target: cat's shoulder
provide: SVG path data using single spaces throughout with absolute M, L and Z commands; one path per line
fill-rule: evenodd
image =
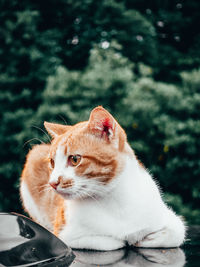
M 50 148 L 50 144 L 39 144 L 39 145 L 32 146 L 34 147 L 28 152 L 26 159 L 22 175 L 22 177 L 26 174 L 27 170 L 30 175 L 30 172 L 38 172 L 38 170 L 42 170 L 47 171 L 48 159 L 49 152 Z
M 48 179 L 48 157 L 50 146 L 49 144 L 39 144 L 41 145 L 36 145 L 31 149 L 27 155 L 26 159 L 22 173 L 21 179 L 24 180 L 29 181 L 29 183 L 32 179 L 36 179 L 36 177 L 41 177 L 46 180 Z
M 44 157 L 47 157 L 50 149 L 50 144 L 40 144 L 38 145 L 34 145 L 30 151 L 28 152 L 27 157 L 27 158 L 31 159 L 29 158 L 33 159 L 34 158 L 39 160 L 40 159 Z

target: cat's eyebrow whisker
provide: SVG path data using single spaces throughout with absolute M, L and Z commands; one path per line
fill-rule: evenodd
M 24 143 L 23 147 L 25 147 L 25 145 L 26 145 L 31 142 L 31 141 L 36 140 L 43 144 L 45 144 L 41 139 L 34 137 L 36 138 L 33 138 L 29 140 Z
M 49 141 L 50 143 L 51 141 L 51 140 L 48 134 L 41 128 L 37 126 L 33 125 L 31 127 L 35 128 L 43 132 Z
M 62 115 L 57 115 L 64 121 L 65 125 L 68 125 L 66 121 Z

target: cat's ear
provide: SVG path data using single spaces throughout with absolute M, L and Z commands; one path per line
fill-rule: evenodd
M 114 142 L 119 146 L 119 150 L 123 150 L 124 144 L 126 140 L 126 135 L 124 131 L 110 113 L 102 107 L 100 106 L 92 110 L 90 116 L 88 125 L 89 131 L 99 138 L 103 138 L 109 142 Z
M 45 121 L 44 124 L 44 126 L 49 134 L 54 138 L 58 136 L 59 135 L 63 134 L 72 126 L 63 125 L 54 123 L 50 123 Z

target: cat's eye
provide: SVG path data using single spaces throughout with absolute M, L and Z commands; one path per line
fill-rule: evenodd
M 54 168 L 55 164 L 54 160 L 51 158 L 49 160 L 50 165 L 52 169 Z
M 73 166 L 77 166 L 80 162 L 81 160 L 81 156 L 79 155 L 71 155 L 70 157 L 69 155 L 68 161 L 69 165 Z

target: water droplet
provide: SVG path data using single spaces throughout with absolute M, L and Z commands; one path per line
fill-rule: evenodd
M 177 3 L 176 6 L 177 9 L 181 9 L 182 8 L 182 4 L 181 3 Z
M 146 14 L 150 15 L 152 13 L 151 9 L 146 9 Z
M 164 27 L 164 22 L 162 21 L 157 21 L 157 25 L 160 27 Z
M 179 42 L 180 40 L 180 36 L 176 35 L 177 36 L 174 36 L 175 41 Z
M 79 24 L 81 21 L 82 20 L 78 17 L 74 20 L 74 24 Z
M 79 39 L 78 36 L 74 36 L 71 42 L 73 45 L 77 45 L 79 43 Z
M 101 47 L 104 49 L 105 49 L 109 48 L 110 44 L 108 41 L 104 41 L 101 43 Z
M 141 41 L 139 42 L 143 41 L 144 37 L 143 39 L 143 36 L 139 35 L 136 36 L 137 41 Z

